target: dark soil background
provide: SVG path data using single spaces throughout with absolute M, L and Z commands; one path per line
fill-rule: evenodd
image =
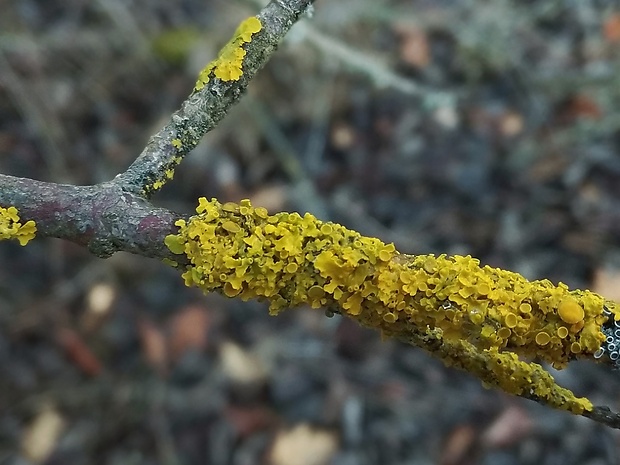
M 307 211 L 393 243 L 404 253 L 468 253 L 491 265 L 600 292 L 620 300 L 620 3 L 609 0 L 318 0 L 313 19 L 297 25 L 239 104 L 178 169 L 174 181 L 156 195 L 155 203 L 182 212 L 191 212 L 199 195 L 233 201 L 248 197 L 271 210 Z M 184 286 L 177 273 L 161 263 L 121 253 L 102 261 L 76 246 L 56 240 L 36 240 L 24 248 L 10 242 L 0 244 L 0 464 L 236 464 L 306 465 L 479 464 L 620 464 L 620 435 L 588 420 L 486 389 L 468 375 L 447 368 L 417 349 L 386 340 L 339 317 L 327 318 L 321 310 L 296 309 L 271 319 L 264 305 L 207 296 Z M 128 166 L 154 132 L 192 89 L 198 70 L 211 60 L 241 19 L 258 11 L 253 2 L 191 0 L 9 0 L 0 3 L 0 172 L 50 181 L 86 184 L 109 180 Z M 555 373 L 560 383 L 600 404 L 620 409 L 619 374 L 586 362 Z

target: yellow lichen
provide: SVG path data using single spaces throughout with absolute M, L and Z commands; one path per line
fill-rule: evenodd
M 511 394 L 523 396 L 538 401 L 542 401 L 550 406 L 580 414 L 593 408 L 592 404 L 588 399 L 576 397 L 571 391 L 556 384 L 552 376 L 536 363 L 527 363 L 519 359 L 517 355 L 511 352 L 502 352 L 496 349 L 479 350 L 467 340 L 446 340 L 440 330 L 427 328 L 407 335 L 390 333 L 388 329 L 382 334 L 398 338 L 430 351 L 442 359 L 447 365 L 465 370 L 479 378 L 486 387 L 493 387 L 501 389 Z
M 183 144 L 181 140 L 177 138 L 176 138 L 172 140 L 171 143 L 175 149 L 181 149 Z
M 164 186 L 165 183 L 164 182 L 160 180 L 156 180 L 155 182 L 151 184 L 151 188 L 150 190 L 156 191 L 160 189 Z
M 12 206 L 7 208 L 0 207 L 0 240 L 11 239 L 17 239 L 22 246 L 26 245 L 31 240 L 34 238 L 37 230 L 35 222 L 30 220 L 23 224 L 20 223 L 20 219 L 18 211 L 15 207 Z
M 212 74 L 217 78 L 223 81 L 238 81 L 243 74 L 243 62 L 246 52 L 243 47 L 246 44 L 251 42 L 253 34 L 257 33 L 262 29 L 262 25 L 260 21 L 257 17 L 249 17 L 240 24 L 232 38 L 220 51 L 217 58 L 208 64 L 200 73 L 194 89 L 199 92 L 209 81 Z
M 607 319 L 603 311 L 604 305 L 615 315 L 620 314 L 616 305 L 589 291 L 570 291 L 565 284 L 554 285 L 547 280 L 528 281 L 519 274 L 480 265 L 479 261 L 469 256 L 422 255 L 410 256 L 399 254 L 392 244 L 386 244 L 375 238 L 365 237 L 338 224 L 321 222 L 310 214 L 282 213 L 271 216 L 263 209 L 254 209 L 248 201 L 222 205 L 215 200 L 200 198 L 196 216 L 176 222 L 180 232 L 167 238 L 166 243 L 172 252 L 185 254 L 190 262 L 183 276 L 187 285 L 196 285 L 206 292 L 217 291 L 247 299 L 256 298 L 269 300 L 271 313 L 276 314 L 286 308 L 306 304 L 314 308 L 337 308 L 363 325 L 378 329 L 384 334 L 404 339 L 427 328 L 438 332 L 434 335 L 444 345 L 454 346 L 466 341 L 477 356 L 487 358 L 502 388 L 514 393 L 523 392 L 526 378 L 536 385 L 541 377 L 538 366 L 518 360 L 539 358 L 560 369 L 575 358 L 590 357 L 600 348 L 605 338 L 600 327 Z M 520 374 L 518 386 L 509 390 L 503 377 L 511 370 Z M 573 396 L 566 400 L 572 410 L 588 407 Z M 535 396 L 545 398 L 548 391 L 539 391 Z
M 182 156 L 175 156 L 160 168 L 156 174 L 157 177 L 149 182 L 144 186 L 144 194 L 150 194 L 162 188 L 169 180 L 173 179 L 176 167 L 182 160 Z M 175 141 L 181 141 L 178 139 L 173 139 L 172 143 L 176 148 Z M 177 149 L 180 150 L 181 146 L 177 147 Z
M 561 301 L 558 307 L 558 313 L 561 319 L 565 322 L 569 324 L 574 324 L 578 323 L 584 319 L 585 314 L 584 310 L 578 302 L 573 299 L 568 297 Z

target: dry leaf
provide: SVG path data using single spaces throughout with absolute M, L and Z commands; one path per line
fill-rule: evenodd
M 330 137 L 332 145 L 337 149 L 342 150 L 347 150 L 351 149 L 356 139 L 356 134 L 354 129 L 351 125 L 344 122 L 339 122 L 334 124 L 332 128 Z
M 503 136 L 508 137 L 512 137 L 516 136 L 522 132 L 524 127 L 524 121 L 522 115 L 514 111 L 506 111 L 500 118 L 499 125 L 499 129 Z
M 583 119 L 600 120 L 603 116 L 603 111 L 597 102 L 590 96 L 583 94 L 578 94 L 573 97 L 564 107 L 559 119 L 568 123 L 572 123 L 574 120 Z
M 396 31 L 401 38 L 400 49 L 400 56 L 402 61 L 412 66 L 419 68 L 425 68 L 430 62 L 430 49 L 428 41 L 428 37 L 425 31 L 413 25 L 407 25 L 404 24 L 396 26 Z
M 592 290 L 608 299 L 616 302 L 620 302 L 620 269 L 606 268 L 600 268 L 595 271 L 592 287 Z
M 57 410 L 50 406 L 46 406 L 35 418 L 29 426 L 22 439 L 21 446 L 22 452 L 26 458 L 35 463 L 40 463 L 45 462 L 55 449 L 59 438 L 64 428 L 65 421 Z
M 56 341 L 62 348 L 69 359 L 84 373 L 89 376 L 96 376 L 100 374 L 102 370 L 102 366 L 98 359 L 78 333 L 68 328 L 61 328 L 56 334 Z
M 443 465 L 455 465 L 463 463 L 471 454 L 472 449 L 475 445 L 477 434 L 475 429 L 470 425 L 463 425 L 455 428 L 449 435 L 442 451 L 440 462 Z
M 230 380 L 239 383 L 246 384 L 261 383 L 265 381 L 267 374 L 267 370 L 262 361 L 257 357 L 236 344 L 231 342 L 226 342 L 222 344 L 220 351 L 220 359 L 224 372 Z
M 167 342 L 162 330 L 158 327 L 150 320 L 146 318 L 141 318 L 138 322 L 138 331 L 142 347 L 143 353 L 149 365 L 161 375 L 166 375 L 168 364 L 168 357 Z
M 511 407 L 503 411 L 503 412 L 486 430 L 482 436 L 482 444 L 487 448 L 494 448 L 509 447 L 519 442 L 532 432 L 533 426 L 533 422 L 529 415 L 521 408 Z
M 242 438 L 247 437 L 259 431 L 262 431 L 269 427 L 275 420 L 275 415 L 265 408 L 260 406 L 248 407 L 238 407 L 230 406 L 225 413 L 228 420 L 234 427 L 238 435 Z
M 603 26 L 603 34 L 605 38 L 608 42 L 616 43 L 620 42 L 620 13 L 614 13 L 608 18 L 604 21 Z
M 175 360 L 182 356 L 187 350 L 192 349 L 200 351 L 204 350 L 207 345 L 207 337 L 211 319 L 205 308 L 198 306 L 188 306 L 181 310 L 171 319 L 170 326 L 169 348 L 171 357 Z
M 280 431 L 276 436 L 272 447 L 269 454 L 269 463 L 272 465 L 327 465 L 338 450 L 338 440 L 335 433 L 323 430 L 314 429 L 306 424 L 301 424 L 292 429 L 285 431 Z
M 87 333 L 91 333 L 99 329 L 109 314 L 117 294 L 115 288 L 109 284 L 105 283 L 98 283 L 90 288 L 86 296 L 86 310 L 80 320 L 80 326 L 81 330 Z
M 105 314 L 109 311 L 116 297 L 116 291 L 113 286 L 106 283 L 98 283 L 91 288 L 86 296 L 87 304 L 87 311 L 99 314 Z

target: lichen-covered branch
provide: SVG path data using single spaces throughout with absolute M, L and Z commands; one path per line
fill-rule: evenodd
M 490 354 L 477 351 L 468 341 L 457 341 L 447 342 L 442 339 L 438 331 L 429 329 L 420 333 L 413 331 L 407 335 L 401 334 L 385 334 L 424 349 L 443 360 L 446 365 L 466 371 L 477 377 L 488 387 L 494 387 L 537 402 L 541 404 L 571 411 L 610 427 L 620 429 L 620 414 L 613 412 L 606 406 L 593 406 L 588 399 L 578 398 L 569 390 L 558 385 L 550 374 L 540 365 L 519 360 L 514 353 L 494 351 Z
M 265 209 L 252 207 L 249 201 L 222 204 L 201 198 L 196 216 L 185 219 L 170 211 L 153 207 L 146 199 L 173 177 L 174 169 L 240 97 L 254 75 L 265 64 L 279 42 L 313 0 L 274 0 L 258 15 L 245 20 L 219 54 L 199 75 L 193 92 L 161 130 L 153 136 L 137 160 L 113 181 L 93 186 L 70 186 L 0 175 L 0 239 L 16 239 L 23 245 L 36 236 L 63 238 L 87 247 L 95 255 L 106 258 L 118 250 L 166 260 L 182 268 L 185 284 L 243 299 L 257 298 L 269 301 L 271 314 L 302 304 L 341 313 L 388 336 L 422 347 L 447 363 L 479 377 L 484 384 L 620 428 L 620 417 L 558 385 L 542 366 L 530 361 L 537 358 L 560 369 L 573 360 L 585 357 L 620 368 L 620 307 L 591 292 L 575 290 L 546 281 L 529 281 L 515 273 L 480 265 L 479 261 L 469 256 L 404 255 L 378 239 L 366 237 L 336 224 L 319 221 L 314 216 L 284 213 L 269 215 Z
M 35 227 L 38 236 L 63 238 L 86 246 L 97 256 L 106 257 L 120 250 L 151 257 L 176 259 L 163 244 L 163 238 L 172 232 L 175 215 L 165 210 L 155 208 L 145 200 L 173 177 L 175 168 L 210 129 L 214 128 L 241 96 L 250 81 L 267 61 L 281 40 L 313 0 L 273 0 L 259 14 L 244 21 L 214 61 L 207 65 L 198 78 L 195 89 L 160 131 L 151 138 L 142 153 L 131 166 L 112 181 L 94 186 L 68 186 L 0 175 L 0 207 L 7 211 L 0 223 L 0 238 L 15 238 L 24 244 L 33 236 Z M 18 221 L 21 217 L 27 222 L 22 225 Z
M 264 208 L 253 208 L 248 201 L 222 204 L 202 198 L 196 210 L 198 214 L 187 220 L 178 220 L 179 232 L 165 239 L 172 252 L 187 258 L 190 263 L 183 274 L 186 284 L 198 286 L 206 292 L 217 291 L 231 297 L 267 299 L 272 315 L 284 309 L 304 304 L 341 313 L 388 336 L 408 341 L 429 351 L 449 365 L 463 369 L 477 376 L 488 385 L 578 414 L 595 412 L 591 402 L 556 384 L 552 376 L 539 365 L 528 361 L 537 358 L 563 369 L 570 360 L 584 357 L 612 363 L 617 345 L 613 329 L 620 316 L 620 307 L 589 291 L 570 290 L 563 284 L 556 286 L 548 281 L 529 281 L 518 274 L 485 266 L 469 256 L 400 255 L 391 244 L 386 244 L 377 239 L 365 237 L 338 224 L 320 221 L 310 214 L 282 213 L 270 216 Z
M 314 0 L 273 0 L 259 14 L 244 21 L 216 58 L 201 72 L 193 92 L 182 104 L 180 109 L 173 114 L 168 122 L 158 133 L 151 137 L 144 150 L 128 170 L 120 175 L 116 180 L 128 190 L 142 194 L 148 197 L 173 177 L 174 169 L 191 150 L 198 144 L 202 137 L 222 120 L 228 111 L 241 97 L 250 81 L 269 59 L 282 39 Z

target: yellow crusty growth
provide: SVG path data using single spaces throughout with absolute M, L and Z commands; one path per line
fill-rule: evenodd
M 191 263 L 183 275 L 187 285 L 195 285 L 207 292 L 216 290 L 230 297 L 238 296 L 243 299 L 260 298 L 269 300 L 271 314 L 302 304 L 339 310 L 366 326 L 377 328 L 387 335 L 403 339 L 430 328 L 443 347 L 461 347 L 461 352 L 455 351 L 442 359 L 478 374 L 483 380 L 482 371 L 490 371 L 498 386 L 511 393 L 522 394 L 528 381 L 541 384 L 534 396 L 547 400 L 552 405 L 577 411 L 592 408 L 589 402 L 572 397 L 567 400 L 565 391 L 551 390 L 541 380 L 542 367 L 519 360 L 519 356 L 528 359 L 539 358 L 561 369 L 572 359 L 594 355 L 605 339 L 600 327 L 606 320 L 603 310 L 604 303 L 616 316 L 618 312 L 616 305 L 589 291 L 570 291 L 562 282 L 557 286 L 546 280 L 529 282 L 519 274 L 480 265 L 478 260 L 468 256 L 399 255 L 392 244 L 385 244 L 378 239 L 365 237 L 338 224 L 320 221 L 310 214 L 284 213 L 269 216 L 264 208 L 253 208 L 248 200 L 223 204 L 201 198 L 194 217 L 176 222 L 180 233 L 167 237 L 165 242 L 174 253 L 187 255 Z M 472 364 L 473 352 L 485 363 Z M 466 349 L 458 344 L 467 343 Z
M 415 333 L 405 336 L 397 334 L 388 334 L 431 351 L 448 365 L 465 370 L 481 379 L 484 386 L 498 388 L 510 393 L 546 403 L 551 406 L 578 414 L 592 410 L 592 403 L 587 398 L 577 398 L 571 391 L 556 384 L 552 376 L 538 364 L 524 362 L 513 352 L 501 352 L 496 349 L 478 351 L 472 343 L 463 340 L 447 341 L 441 339 L 442 335 L 440 330 L 427 329 L 420 333 Z
M 6 208 L 0 206 L 0 240 L 16 238 L 23 247 L 26 244 L 35 237 L 36 231 L 36 226 L 34 221 L 30 220 L 23 224 L 19 222 L 20 218 L 18 214 L 18 210 L 13 206 Z
M 157 178 L 145 185 L 144 189 L 144 193 L 151 193 L 159 190 L 170 180 L 174 177 L 175 168 L 182 160 L 182 156 L 176 156 L 171 159 L 169 163 L 162 167 L 157 174 Z M 172 139 L 172 146 L 177 150 L 181 150 L 182 146 L 182 142 L 178 139 Z
M 196 91 L 200 90 L 209 82 L 212 73 L 218 78 L 224 81 L 237 81 L 242 76 L 243 72 L 242 66 L 246 52 L 243 48 L 243 45 L 252 41 L 252 35 L 258 32 L 262 29 L 262 25 L 260 21 L 257 17 L 249 17 L 240 24 L 232 38 L 220 51 L 217 58 L 208 64 L 201 72 L 195 86 Z

